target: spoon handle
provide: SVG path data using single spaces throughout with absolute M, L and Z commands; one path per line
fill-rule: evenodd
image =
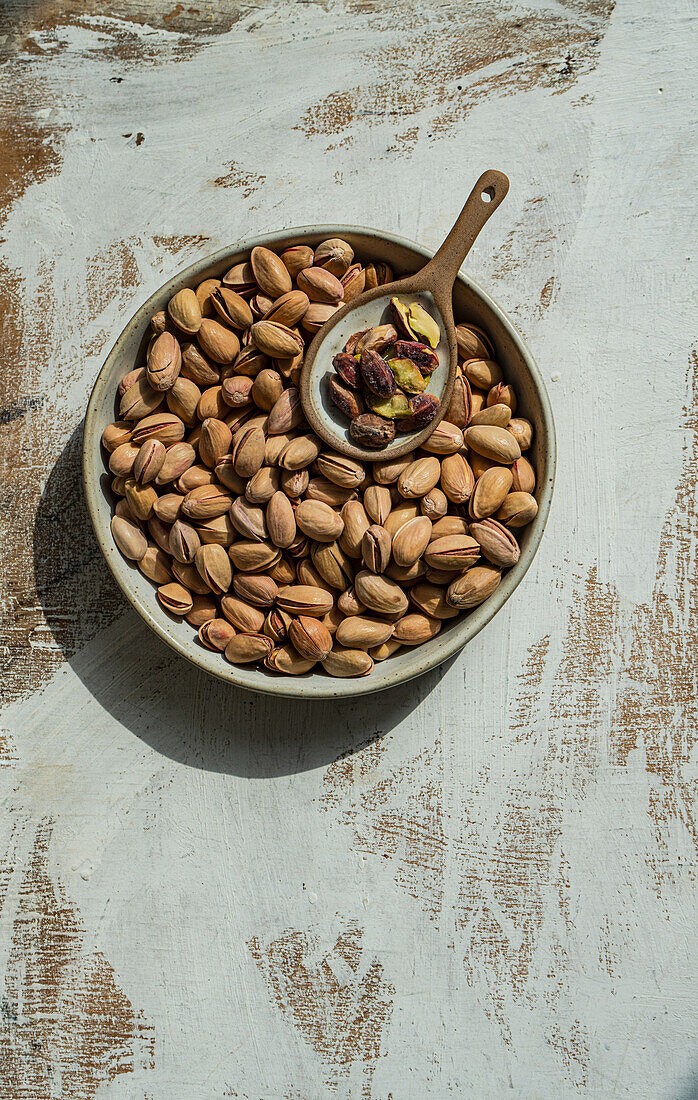
M 481 230 L 505 197 L 509 188 L 509 179 L 504 173 L 491 169 L 482 174 L 473 188 L 448 236 L 430 261 L 419 274 L 418 278 L 420 282 L 424 279 L 425 288 L 431 289 L 435 297 L 448 293 L 449 299 L 451 289 L 460 268 Z

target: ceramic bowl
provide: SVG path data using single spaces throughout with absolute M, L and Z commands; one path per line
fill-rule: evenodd
M 279 250 L 294 242 L 313 246 L 335 236 L 349 241 L 358 256 L 388 262 L 397 277 L 418 270 L 433 254 L 405 238 L 361 227 L 338 225 L 299 228 L 256 237 L 202 259 L 169 280 L 138 309 L 116 341 L 95 381 L 84 422 L 83 473 L 87 506 L 100 548 L 122 592 L 152 630 L 170 647 L 196 665 L 223 680 L 243 688 L 273 694 L 312 698 L 348 697 L 375 692 L 405 682 L 433 668 L 457 653 L 492 619 L 522 581 L 540 542 L 549 512 L 554 479 L 556 446 L 553 417 L 545 387 L 534 361 L 517 331 L 499 306 L 467 275 L 460 273 L 454 287 L 454 311 L 457 321 L 469 321 L 485 329 L 492 340 L 506 379 L 514 385 L 518 399 L 518 414 L 532 420 L 535 436 L 530 454 L 537 476 L 536 496 L 539 508 L 536 518 L 520 534 L 521 555 L 518 563 L 505 574 L 496 592 L 483 604 L 454 621 L 447 621 L 436 638 L 414 649 L 406 648 L 376 666 L 368 676 L 355 679 L 338 679 L 314 670 L 300 677 L 284 677 L 250 666 L 233 666 L 219 653 L 206 650 L 198 641 L 194 628 L 169 616 L 156 600 L 155 588 L 132 563 L 123 558 L 113 542 L 110 527 L 113 504 L 100 441 L 103 428 L 115 419 L 115 393 L 120 378 L 142 360 L 149 320 L 182 287 L 194 287 L 206 277 L 217 277 L 248 256 L 251 249 L 261 244 Z

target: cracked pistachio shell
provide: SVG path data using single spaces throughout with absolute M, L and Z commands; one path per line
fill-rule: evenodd
M 347 589 L 352 584 L 354 571 L 350 560 L 337 541 L 332 543 L 316 543 L 312 549 L 312 563 L 320 581 L 340 591 Z M 310 583 L 302 567 L 308 563 L 300 562 L 298 569 L 299 581 L 302 573 L 306 578 L 304 583 Z
M 523 456 L 511 466 L 512 476 L 512 487 L 514 491 L 520 491 L 532 494 L 535 488 L 536 479 L 534 469 L 528 459 Z
M 301 656 L 292 644 L 288 643 L 275 649 L 264 659 L 265 666 L 272 671 L 288 675 L 301 675 L 307 672 L 315 665 L 316 661 L 307 659 Z
M 288 634 L 290 642 L 302 658 L 315 662 L 324 660 L 331 651 L 333 646 L 332 637 L 328 629 L 316 618 L 302 615 L 295 619 L 291 619 L 288 626 Z
M 517 540 L 511 532 L 497 521 L 490 517 L 481 521 L 470 524 L 469 530 L 472 537 L 479 543 L 483 556 L 496 566 L 503 568 L 509 568 L 518 562 L 520 555 L 520 550 Z
M 228 661 L 235 664 L 243 664 L 264 661 L 273 651 L 274 645 L 273 640 L 261 633 L 241 633 L 235 635 L 227 644 L 225 650 L 225 656 Z
M 536 499 L 530 493 L 520 492 L 509 493 L 496 513 L 494 518 L 505 526 L 517 528 L 524 526 L 534 519 L 538 511 L 538 505 Z
M 231 561 L 224 547 L 217 544 L 213 543 L 200 546 L 195 555 L 194 562 L 202 579 L 215 594 L 223 594 L 229 590 L 232 578 L 232 568 Z
M 244 329 L 252 325 L 253 319 L 252 311 L 248 302 L 235 291 L 221 285 L 211 291 L 210 300 L 216 312 L 227 324 L 239 329 Z
M 326 590 L 315 586 L 303 585 L 291 585 L 280 590 L 278 596 L 278 606 L 283 610 L 292 615 L 308 615 L 317 618 L 321 618 L 331 610 L 334 602 L 332 594 Z
M 424 556 L 427 565 L 440 570 L 466 570 L 480 557 L 480 546 L 474 538 L 464 535 L 451 535 L 438 538 L 431 541 L 426 549 Z
M 376 574 L 383 573 L 387 567 L 390 560 L 391 550 L 391 537 L 388 531 L 382 526 L 373 524 L 367 528 L 362 539 L 362 553 L 363 561 L 367 569 Z
M 146 373 L 148 383 L 155 391 L 165 391 L 170 389 L 180 373 L 182 360 L 180 344 L 174 335 L 166 331 L 155 339 L 148 351 Z
M 221 609 L 224 615 L 238 631 L 249 633 L 258 633 L 262 631 L 265 616 L 262 610 L 237 596 L 228 594 L 221 599 Z
M 192 594 L 181 584 L 177 582 L 170 582 L 157 589 L 157 597 L 163 607 L 172 614 L 181 617 L 187 614 L 193 606 L 193 601 Z

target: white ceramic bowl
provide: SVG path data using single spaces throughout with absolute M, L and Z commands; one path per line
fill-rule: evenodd
M 497 590 L 486 602 L 456 620 L 446 622 L 437 638 L 416 648 L 406 648 L 376 666 L 368 676 L 355 679 L 338 679 L 314 670 L 300 677 L 283 677 L 249 666 L 232 666 L 218 653 L 201 647 L 193 627 L 168 615 L 157 602 L 154 586 L 116 549 L 109 529 L 113 504 L 100 441 L 104 427 L 116 418 L 115 399 L 117 384 L 125 373 L 143 361 L 149 318 L 164 307 L 174 293 L 184 287 L 194 287 L 207 276 L 217 277 L 248 256 L 251 249 L 260 244 L 279 249 L 296 242 L 313 246 L 328 238 L 339 237 L 350 242 L 359 258 L 387 261 L 397 276 L 418 270 L 433 254 L 403 237 L 354 226 L 328 225 L 300 228 L 253 238 L 204 258 L 169 280 L 138 309 L 114 344 L 95 382 L 84 421 L 83 472 L 87 505 L 97 539 L 111 571 L 127 599 L 159 637 L 181 655 L 213 675 L 244 688 L 273 694 L 321 698 L 361 695 L 391 687 L 426 672 L 453 656 L 491 620 L 517 587 L 531 563 L 546 524 L 552 496 L 556 450 L 553 417 L 545 387 L 531 355 L 506 315 L 473 280 L 460 273 L 453 290 L 456 321 L 470 321 L 485 329 L 492 340 L 506 379 L 514 385 L 518 399 L 518 413 L 533 421 L 534 440 L 530 457 L 536 470 L 538 513 L 534 521 L 520 532 L 521 557 L 518 563 L 505 574 Z

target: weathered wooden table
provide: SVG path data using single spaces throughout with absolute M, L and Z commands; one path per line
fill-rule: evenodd
M 696 12 L 677 0 L 544 0 L 524 6 L 509 0 L 348 0 L 169 4 L 159 0 L 5 0 L 1 16 L 0 157 L 2 652 L 0 907 L 0 1095 L 4 1098 L 234 1098 L 256 1100 L 607 1096 L 686 1098 L 696 1095 L 696 683 L 698 406 L 695 395 L 695 68 Z M 248 234 L 317 221 L 370 223 L 436 246 L 480 170 L 494 165 L 511 175 L 510 197 L 479 240 L 467 267 L 513 316 L 541 365 L 554 403 L 560 453 L 554 510 L 536 563 L 512 601 L 450 667 L 364 703 L 313 706 L 238 693 L 190 668 L 157 642 L 119 596 L 88 528 L 80 485 L 81 416 L 100 362 L 130 313 L 168 276 L 195 258 Z

